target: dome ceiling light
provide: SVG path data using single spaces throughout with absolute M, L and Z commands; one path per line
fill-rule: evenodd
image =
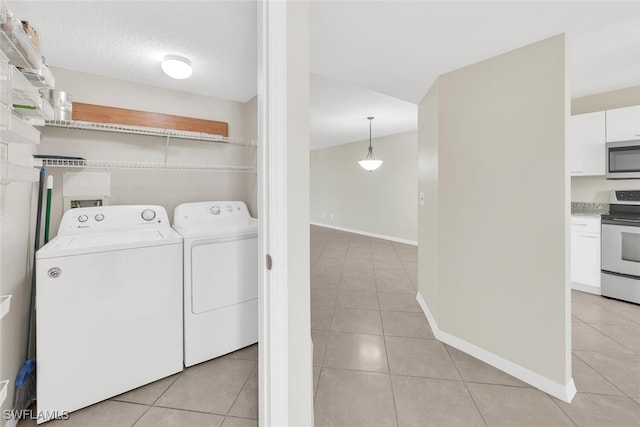
M 161 64 L 161 67 L 165 74 L 175 79 L 185 79 L 189 78 L 192 74 L 193 70 L 190 61 L 184 58 L 176 56 L 166 56 Z

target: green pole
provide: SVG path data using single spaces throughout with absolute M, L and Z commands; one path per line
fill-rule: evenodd
M 52 197 L 53 177 L 49 174 L 47 181 L 47 191 L 46 208 L 45 219 L 44 240 L 44 244 L 48 243 L 49 239 L 50 223 L 50 219 L 51 201 Z

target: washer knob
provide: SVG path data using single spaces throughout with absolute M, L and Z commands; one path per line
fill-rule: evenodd
M 96 221 L 100 221 L 104 220 L 104 215 L 102 214 L 96 214 L 94 218 Z
M 141 213 L 141 217 L 146 221 L 150 221 L 153 220 L 156 216 L 156 214 L 154 210 L 150 209 L 146 209 Z
M 233 213 L 233 207 L 232 205 L 228 205 L 227 207 L 227 211 L 231 213 L 232 211 Z
M 214 215 L 218 215 L 220 212 L 220 207 L 216 205 L 210 208 L 210 212 Z
M 78 221 L 82 223 L 87 222 L 88 218 L 88 216 L 86 215 L 81 215 L 77 217 Z

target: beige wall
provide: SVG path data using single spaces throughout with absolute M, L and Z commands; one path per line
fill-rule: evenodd
M 574 115 L 619 108 L 636 105 L 640 105 L 640 86 L 626 88 L 577 98 L 571 99 L 571 114 Z
M 255 98 L 246 104 L 153 87 L 61 69 L 54 69 L 57 87 L 72 94 L 74 101 L 223 121 L 229 122 L 230 136 L 256 139 L 256 105 Z M 110 169 L 97 172 L 109 172 L 111 176 L 111 197 L 108 204 L 156 204 L 164 206 L 172 219 L 174 209 L 179 203 L 212 200 L 242 200 L 247 202 L 253 215 L 257 215 L 256 196 L 256 173 L 172 171 L 126 170 Z M 77 156 L 93 160 L 112 160 L 154 162 L 163 162 L 165 158 L 165 138 L 82 131 L 46 127 L 37 153 L 44 154 Z M 167 162 L 178 163 L 255 165 L 256 148 L 215 143 L 174 139 L 170 141 Z M 62 212 L 62 185 L 64 172 L 78 172 L 77 169 L 48 168 L 47 175 L 54 175 L 54 188 L 52 205 L 52 235 L 56 234 Z
M 420 171 L 420 188 L 429 194 L 427 206 L 419 208 L 420 246 L 426 245 L 427 251 L 420 250 L 420 271 L 436 270 L 435 275 L 421 273 L 419 291 L 429 307 L 436 306 L 435 317 L 439 330 L 458 340 L 518 366 L 524 379 L 540 386 L 550 383 L 557 396 L 571 382 L 569 293 L 566 268 L 568 258 L 569 180 L 565 165 L 565 121 L 569 115 L 568 90 L 564 36 L 560 35 L 443 75 L 420 104 L 420 168 L 433 167 L 437 155 L 437 171 Z M 437 239 L 437 246 L 422 240 L 430 238 Z M 436 121 L 438 129 L 423 129 Z M 430 256 L 437 251 L 439 256 L 434 260 Z
M 368 140 L 311 151 L 311 184 L 310 188 L 311 204 L 311 221 L 317 223 L 385 236 L 402 240 L 417 241 L 417 172 L 416 168 L 417 140 L 417 132 L 408 132 L 399 134 L 373 139 L 374 156 L 385 161 L 375 172 L 366 172 L 356 163 L 367 154 Z
M 609 203 L 609 195 L 612 190 L 622 190 L 637 189 L 640 185 L 639 180 L 608 180 L 601 176 L 594 176 L 590 177 L 571 177 L 571 200 L 575 202 L 584 202 Z M 581 114 L 636 105 L 640 105 L 640 86 L 633 87 L 572 99 L 572 114 Z
M 286 155 L 287 169 L 286 201 L 287 205 L 287 257 L 286 261 L 288 298 L 288 378 L 288 426 L 313 426 L 313 375 L 311 345 L 310 308 L 310 260 L 309 209 L 309 2 L 287 2 L 287 101 L 286 105 L 287 141 Z M 276 282 L 271 286 L 279 286 Z
M 440 114 L 439 105 L 439 83 L 437 79 L 419 105 L 418 114 L 418 192 L 425 192 L 425 206 L 418 206 L 418 233 L 419 273 L 419 292 L 427 303 L 432 314 L 436 319 L 440 319 L 439 280 L 439 211 L 440 203 L 439 180 L 439 120 Z

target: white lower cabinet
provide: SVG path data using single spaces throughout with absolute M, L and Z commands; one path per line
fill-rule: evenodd
M 571 288 L 595 294 L 600 295 L 601 253 L 601 242 L 600 217 L 571 216 Z

